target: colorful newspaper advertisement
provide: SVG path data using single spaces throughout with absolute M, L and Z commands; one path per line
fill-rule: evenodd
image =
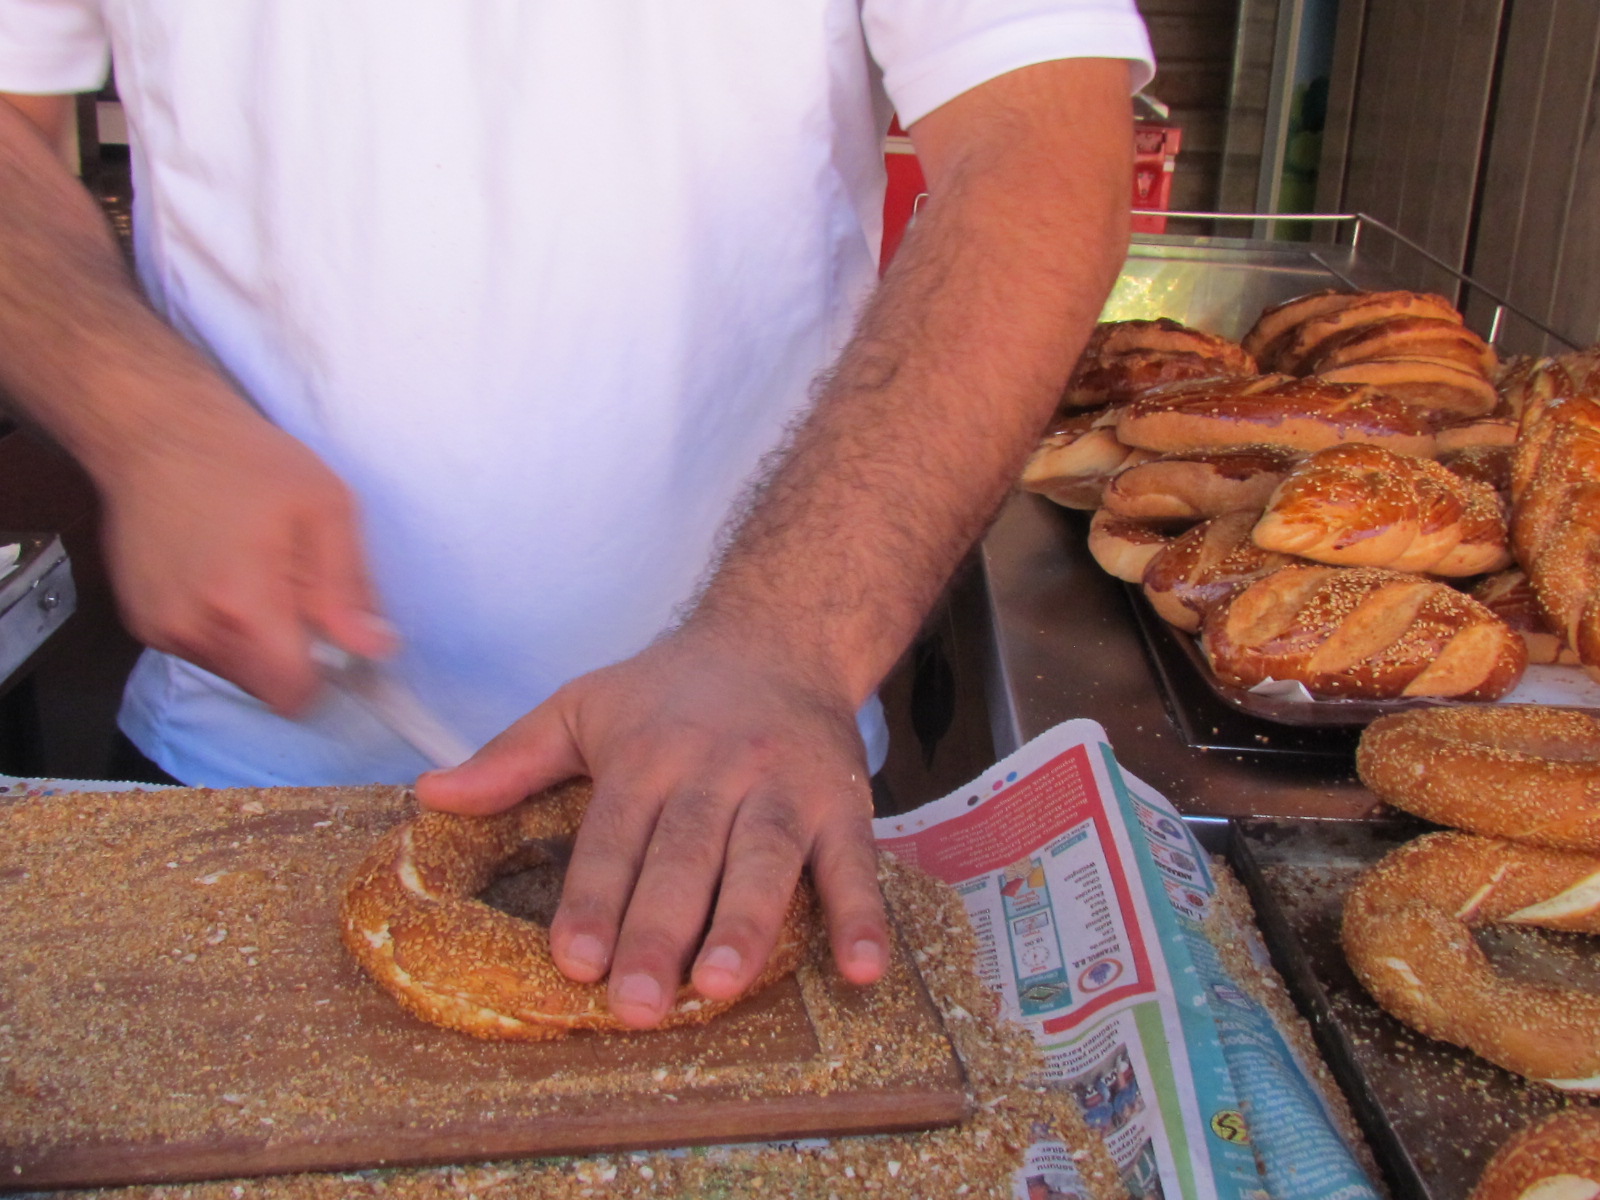
M 1045 1055 L 1047 1085 L 1071 1092 L 1090 1126 L 1103 1136 L 1132 1197 L 1195 1200 L 1376 1200 L 1376 1194 L 1267 1011 L 1229 976 L 1204 927 L 1216 891 L 1206 854 L 1168 801 L 1119 767 L 1098 723 L 1070 721 L 1036 738 L 970 786 L 908 814 L 877 820 L 879 846 L 951 884 L 962 896 L 980 944 L 980 970 L 1008 1016 L 1029 1026 Z M 1029 1150 L 1015 1193 L 1030 1200 L 1063 1200 L 1086 1195 L 1068 1147 L 1044 1139 Z

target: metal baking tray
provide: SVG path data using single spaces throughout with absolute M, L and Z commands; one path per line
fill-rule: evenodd
M 1380 1009 L 1355 979 L 1344 959 L 1338 934 L 1344 897 L 1359 874 L 1389 851 L 1428 828 L 1408 819 L 1377 821 L 1250 820 L 1234 821 L 1226 854 L 1252 896 L 1259 926 L 1280 974 L 1312 1027 L 1324 1057 L 1348 1097 L 1397 1200 L 1465 1200 L 1493 1152 L 1518 1129 L 1566 1106 L 1588 1103 L 1542 1087 L 1496 1067 L 1465 1050 L 1420 1036 Z M 1524 978 L 1553 980 L 1600 990 L 1600 952 L 1583 936 L 1496 927 L 1479 933 L 1479 942 L 1499 969 Z
M 1317 713 L 1290 713 L 1292 720 L 1280 719 L 1278 709 L 1307 708 L 1224 686 L 1215 677 L 1193 637 L 1171 626 L 1158 616 L 1135 585 L 1125 584 L 1129 604 L 1168 709 L 1168 714 L 1189 745 L 1208 750 L 1233 750 L 1261 754 L 1284 753 L 1347 760 L 1353 755 L 1361 728 L 1378 714 L 1359 719 L 1339 721 L 1321 719 L 1328 706 L 1319 706 Z
M 1416 708 L 1457 706 L 1475 702 L 1433 697 L 1385 699 L 1334 698 L 1309 701 L 1265 694 L 1226 684 L 1216 677 L 1196 638 L 1162 621 L 1137 587 L 1125 583 L 1140 631 L 1158 676 L 1169 695 L 1180 699 L 1182 712 L 1173 717 L 1186 732 L 1208 700 L 1221 707 L 1277 724 L 1329 730 L 1348 730 L 1354 738 L 1364 726 L 1384 715 Z M 1545 703 L 1600 714 L 1600 685 L 1590 681 L 1581 667 L 1574 666 L 1530 665 L 1522 682 L 1498 703 Z
M 1217 678 L 1200 647 L 1198 639 L 1166 623 L 1153 610 L 1134 585 L 1126 585 L 1143 635 L 1165 685 L 1176 693 L 1186 693 L 1196 684 L 1221 704 L 1252 717 L 1288 725 L 1358 730 L 1382 715 L 1407 708 L 1433 706 L 1440 702 L 1426 699 L 1405 700 L 1321 699 L 1308 703 L 1259 694 L 1223 683 Z
M 1493 345 L 1505 336 L 1549 338 L 1550 352 L 1578 349 L 1578 344 L 1384 222 L 1365 213 L 1224 213 L 1189 211 L 1156 213 L 1140 210 L 1135 214 L 1199 221 L 1244 235 L 1202 237 L 1156 234 L 1135 234 L 1128 261 L 1102 317 L 1103 321 L 1164 314 L 1205 330 L 1238 339 L 1265 307 L 1318 288 L 1347 287 L 1371 290 L 1424 287 L 1437 292 L 1441 279 L 1451 280 L 1455 294 L 1449 297 L 1462 312 L 1466 323 Z M 1314 241 L 1277 240 L 1273 233 L 1294 226 L 1315 228 Z M 1429 273 L 1431 285 L 1408 276 Z

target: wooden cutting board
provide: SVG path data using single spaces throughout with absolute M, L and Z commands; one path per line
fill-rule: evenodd
M 581 1035 L 549 1043 L 488 1043 L 427 1025 L 405 1013 L 350 962 L 338 942 L 335 916 L 342 879 L 382 832 L 413 811 L 398 788 L 145 792 L 0 798 L 0 1190 L 156 1182 L 923 1128 L 959 1121 L 969 1109 L 962 1073 L 934 1008 L 902 951 L 882 986 L 854 990 L 833 973 L 820 939 L 802 972 L 704 1027 L 634 1035 Z M 513 911 L 552 891 L 550 881 L 519 876 L 495 902 Z

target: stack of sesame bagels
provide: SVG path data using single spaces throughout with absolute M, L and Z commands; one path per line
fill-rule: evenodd
M 1600 997 L 1578 989 L 1515 979 L 1498 972 L 1471 936 L 1473 927 L 1496 923 L 1600 934 L 1600 721 L 1584 712 L 1527 705 L 1434 707 L 1384 716 L 1365 730 L 1356 756 L 1359 776 L 1381 800 L 1454 829 L 1425 835 L 1393 851 L 1359 879 L 1345 902 L 1341 941 L 1356 976 L 1383 1008 L 1425 1035 L 1466 1047 L 1501 1067 L 1567 1093 L 1600 1094 Z
M 1265 311 L 1237 344 L 1169 320 L 1106 322 L 1096 332 L 1068 386 L 1056 420 L 1025 469 L 1022 485 L 1067 507 L 1092 512 L 1088 545 L 1097 562 L 1115 577 L 1140 587 L 1158 615 L 1195 637 L 1219 681 L 1247 689 L 1272 678 L 1300 681 L 1316 698 L 1494 700 L 1515 686 L 1527 664 L 1581 661 L 1600 677 L 1600 353 L 1503 363 L 1445 298 L 1424 293 L 1335 291 L 1295 298 Z
M 1527 705 L 1441 706 L 1385 716 L 1366 729 L 1357 752 L 1361 780 L 1381 799 L 1452 830 L 1424 835 L 1392 852 L 1360 877 L 1346 899 L 1341 934 L 1344 951 L 1357 977 L 1383 1009 L 1427 1036 L 1460 1045 L 1507 1070 L 1572 1097 L 1600 1095 L 1600 996 L 1573 987 L 1516 978 L 1497 970 L 1473 937 L 1476 927 L 1503 924 L 1589 934 L 1600 933 L 1600 720 L 1585 712 Z M 1518 1133 L 1496 1152 L 1470 1200 L 1573 1200 L 1600 1197 L 1600 1111 L 1580 1105 Z
M 1519 1132 L 1496 1151 L 1468 1200 L 1597 1200 L 1600 1196 L 1600 1111 L 1588 1106 L 1566 1109 Z

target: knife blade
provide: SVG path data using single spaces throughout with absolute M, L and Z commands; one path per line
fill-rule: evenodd
M 350 697 L 435 767 L 454 767 L 470 757 L 475 750 L 434 715 L 415 694 L 383 664 L 321 641 L 312 644 L 311 655 L 329 683 Z

